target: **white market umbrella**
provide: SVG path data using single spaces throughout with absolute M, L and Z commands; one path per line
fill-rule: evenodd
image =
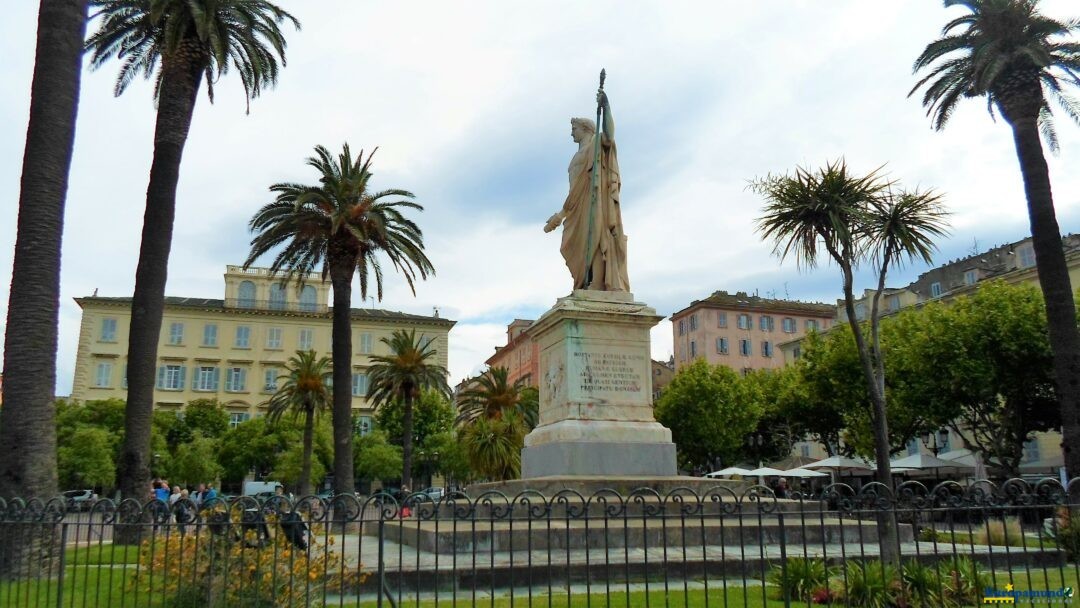
M 831 456 L 831 457 L 804 465 L 798 468 L 807 469 L 830 469 L 836 471 L 870 471 L 874 468 L 864 461 L 842 456 Z
M 919 453 L 895 460 L 890 462 L 890 467 L 896 469 L 907 469 L 930 470 L 942 469 L 961 470 L 972 470 L 976 467 L 954 460 L 944 460 L 928 454 Z
M 768 467 L 762 467 L 748 472 L 746 475 L 763 477 L 766 476 L 785 476 L 788 472 Z
M 750 470 L 738 467 L 727 467 L 727 468 L 712 472 L 707 474 L 706 477 L 716 477 L 736 475 L 744 476 L 748 476 L 752 474 Z
M 795 478 L 827 477 L 830 475 L 821 472 L 803 468 L 789 469 L 783 472 L 784 476 Z

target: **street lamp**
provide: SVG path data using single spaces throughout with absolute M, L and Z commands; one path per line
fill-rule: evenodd
M 948 445 L 949 434 L 947 429 L 943 428 L 935 432 L 928 431 L 924 431 L 921 438 L 924 445 L 932 452 L 935 457 Z

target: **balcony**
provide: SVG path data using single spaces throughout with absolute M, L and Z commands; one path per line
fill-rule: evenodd
M 269 269 L 265 268 L 254 267 L 245 269 L 241 266 L 233 265 L 227 265 L 227 274 L 236 274 L 261 277 L 274 277 L 283 278 L 287 277 L 287 273 L 283 272 L 271 273 Z M 305 280 L 310 280 L 321 281 L 322 277 L 321 272 L 310 272 L 305 275 Z
M 243 298 L 225 298 L 224 307 L 228 309 L 235 309 L 280 312 L 289 312 L 311 314 L 325 314 L 328 310 L 327 305 L 323 304 L 282 300 L 259 300 Z

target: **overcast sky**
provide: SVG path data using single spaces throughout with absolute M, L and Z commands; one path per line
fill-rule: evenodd
M 304 160 L 316 145 L 378 148 L 373 186 L 411 189 L 426 209 L 418 219 L 438 275 L 411 292 L 391 274 L 382 308 L 455 318 L 449 353 L 452 382 L 480 369 L 513 318 L 534 318 L 571 290 L 571 278 L 558 251 L 559 233 L 543 234 L 543 222 L 561 206 L 567 190 L 567 166 L 574 150 L 568 118 L 594 115 L 598 71 L 605 66 L 619 149 L 631 284 L 635 297 L 667 315 L 718 289 L 830 302 L 839 296 L 838 272 L 829 266 L 809 273 L 777 260 L 752 229 L 762 201 L 745 188 L 748 179 L 843 157 L 860 172 L 885 164 L 890 175 L 908 186 L 932 187 L 945 193 L 954 229 L 937 258 L 941 262 L 1029 235 L 1024 198 L 1009 127 L 991 119 L 980 101 L 966 102 L 944 133 L 933 132 L 917 99 L 908 99 L 913 59 L 960 8 L 945 10 L 939 1 L 577 2 L 281 1 L 304 24 L 301 32 L 288 31 L 288 62 L 277 87 L 253 102 L 248 116 L 239 82 L 228 76 L 218 86 L 216 103 L 199 98 L 182 168 L 167 294 L 222 298 L 224 265 L 242 263 L 248 247 L 247 219 L 270 198 L 267 187 L 277 181 L 315 181 Z M 115 65 L 84 74 L 64 238 L 57 394 L 70 392 L 81 313 L 73 298 L 86 295 L 131 296 L 155 121 L 150 84 L 141 81 L 114 99 Z M 5 319 L 33 58 L 37 2 L 19 0 L 8 7 L 0 24 L 0 130 L 0 309 Z M 1080 128 L 1061 119 L 1058 126 L 1062 154 L 1049 160 L 1062 232 L 1080 227 Z M 664 360 L 672 353 L 670 321 L 653 330 L 653 356 Z M 1073 0 L 1045 0 L 1043 10 L 1054 16 L 1079 13 Z M 895 273 L 889 284 L 904 285 L 926 269 L 918 265 Z

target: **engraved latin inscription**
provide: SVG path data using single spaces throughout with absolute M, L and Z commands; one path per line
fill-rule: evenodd
M 644 390 L 644 379 L 640 371 L 645 361 L 645 355 L 608 352 L 575 352 L 573 355 L 576 363 L 575 367 L 581 371 L 577 380 L 580 391 L 585 394 L 596 395 L 611 393 L 639 393 Z

